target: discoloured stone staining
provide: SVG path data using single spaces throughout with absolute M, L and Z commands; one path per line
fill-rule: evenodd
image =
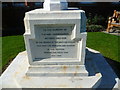
M 67 66 L 63 66 L 63 71 L 65 74 L 68 67 Z
M 30 77 L 25 75 L 25 76 L 22 78 L 26 80 L 30 80 L 31 78 Z

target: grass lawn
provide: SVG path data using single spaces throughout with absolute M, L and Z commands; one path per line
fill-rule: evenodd
M 87 47 L 94 49 L 101 52 L 102 55 L 113 60 L 120 62 L 120 60 L 118 58 L 118 36 L 114 36 L 114 35 L 107 34 L 100 32 L 88 32 L 87 39 Z M 11 60 L 20 52 L 25 50 L 24 40 L 22 35 L 18 35 L 20 36 L 12 36 L 2 37 L 2 67 L 4 66 Z M 0 49 L 1 51 L 1 47 Z M 1 63 L 0 65 L 1 67 Z
M 94 49 L 100 52 L 103 56 L 116 61 L 119 62 L 120 62 L 119 55 L 118 50 L 119 52 L 119 47 L 118 49 L 119 46 L 120 36 L 110 35 L 112 34 L 106 34 L 102 32 L 88 32 L 87 39 L 87 47 Z
M 3 67 L 11 60 L 20 52 L 24 50 L 25 50 L 24 44 L 24 40 L 22 35 L 18 35 L 20 36 L 10 36 L 2 37 L 2 67 Z M 0 65 L 1 67 L 1 63 Z

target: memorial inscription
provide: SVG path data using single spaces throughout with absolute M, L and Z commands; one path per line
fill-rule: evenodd
M 77 52 L 78 48 L 78 43 L 73 40 L 71 40 L 71 35 L 74 25 L 41 25 L 43 26 L 39 25 L 35 25 L 34 28 L 35 26 L 35 33 L 36 39 L 34 40 L 30 40 L 30 44 L 32 52 L 33 57 L 33 61 L 36 61 L 44 59 L 52 58 L 52 59 L 56 58 L 63 59 L 67 58 L 76 59 L 77 57 L 77 53 L 74 52 Z M 35 53 L 36 52 L 38 53 Z

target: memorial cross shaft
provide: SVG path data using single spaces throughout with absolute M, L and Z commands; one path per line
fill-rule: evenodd
M 66 0 L 45 0 L 44 5 L 44 10 L 52 11 L 56 11 L 57 9 L 57 11 L 67 9 L 68 7 L 68 2 L 67 4 Z

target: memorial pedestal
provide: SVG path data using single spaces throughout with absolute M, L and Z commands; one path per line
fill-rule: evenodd
M 25 22 L 26 31 L 24 35 L 25 40 L 26 44 L 26 48 L 28 53 L 28 57 L 30 65 L 30 66 L 27 73 L 28 76 L 49 76 L 53 77 L 58 76 L 88 76 L 88 72 L 86 70 L 84 65 L 85 53 L 86 39 L 87 33 L 85 32 L 86 28 L 85 26 L 86 22 L 86 18 L 85 13 L 83 10 L 72 10 L 72 9 L 57 11 L 47 11 L 43 9 L 37 9 L 26 13 L 24 20 Z
M 84 65 L 85 54 L 86 38 L 87 34 L 85 31 L 86 29 L 85 24 L 86 26 L 86 21 L 85 12 L 82 10 L 74 10 L 56 11 L 46 11 L 42 9 L 37 9 L 26 13 L 24 20 L 25 22 L 25 29 L 26 31 L 24 35 L 26 46 L 27 51 L 28 53 L 29 63 L 32 65 L 36 64 L 37 65 L 40 61 L 48 59 L 52 60 L 59 59 L 60 61 L 67 60 L 77 60 L 82 65 Z

